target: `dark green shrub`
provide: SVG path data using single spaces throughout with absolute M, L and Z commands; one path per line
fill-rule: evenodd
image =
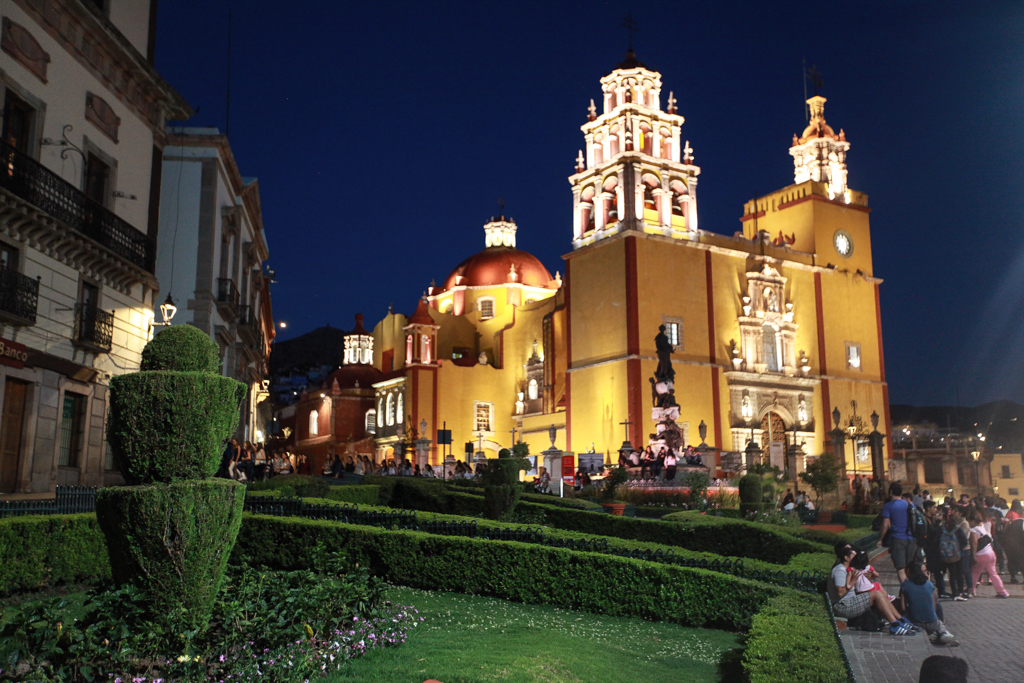
M 110 578 L 110 566 L 104 538 L 94 514 L 78 514 L 17 517 L 0 519 L 0 594 L 31 590 L 64 583 L 89 582 Z
M 287 488 L 291 489 L 294 495 L 301 497 L 327 497 L 327 493 L 332 487 L 321 478 L 307 475 L 288 474 L 275 476 L 264 482 L 255 482 L 248 487 L 252 491 L 267 490 L 277 490 Z
M 522 494 L 523 487 L 519 480 L 519 472 L 529 469 L 528 460 L 517 458 L 512 458 L 509 449 L 500 449 L 499 458 L 488 460 L 484 467 L 481 479 L 484 485 L 484 496 L 487 515 L 489 519 L 500 520 L 512 514 Z
M 820 597 L 801 596 L 788 593 L 773 597 L 753 619 L 742 661 L 750 683 L 789 683 L 794 680 L 803 683 L 846 683 L 847 679 L 842 653 L 836 639 L 830 619 Z
M 120 471 L 130 484 L 206 478 L 216 472 L 220 464 L 224 440 L 230 437 L 237 425 L 239 405 L 246 395 L 247 386 L 230 378 L 198 372 L 150 371 L 116 376 L 111 381 L 108 439 Z
M 628 477 L 627 471 L 625 467 L 618 466 L 610 468 L 608 476 L 605 478 L 600 495 L 600 501 L 609 503 L 614 500 L 616 492 L 622 484 L 624 484 Z
M 97 495 L 97 519 L 106 539 L 114 580 L 119 585 L 134 582 L 151 594 L 160 613 L 174 613 L 184 627 L 203 628 L 209 618 L 231 549 L 240 527 L 245 488 L 237 482 L 219 479 L 103 489 Z
M 177 325 L 164 328 L 143 348 L 140 371 L 164 371 L 197 372 L 209 374 L 219 374 L 221 365 L 219 349 L 216 343 L 205 333 L 192 325 Z
M 374 485 L 345 485 L 343 486 L 329 486 L 325 497 L 330 500 L 335 502 L 348 503 L 362 505 L 377 505 L 379 494 L 379 487 Z
M 764 509 L 763 502 L 763 480 L 760 475 L 749 473 L 740 478 L 739 482 L 740 506 L 740 512 L 744 517 L 751 513 L 759 514 Z
M 791 591 L 723 574 L 618 557 L 522 543 L 491 541 L 301 519 L 251 515 L 246 520 L 232 556 L 232 563 L 286 569 L 309 566 L 311 549 L 322 543 L 327 549 L 341 552 L 389 582 L 420 588 L 489 595 L 519 602 L 550 605 L 598 613 L 662 620 L 689 625 L 739 629 L 748 627 L 754 614 L 773 596 Z

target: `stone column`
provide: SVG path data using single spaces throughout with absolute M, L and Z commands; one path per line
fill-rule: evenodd
M 885 436 L 875 429 L 868 437 L 871 454 L 872 468 L 872 474 L 875 480 L 881 483 L 886 479 L 886 471 L 883 444 Z
M 415 447 L 416 464 L 422 468 L 429 463 L 429 455 L 431 443 L 430 439 L 424 436 L 414 441 Z

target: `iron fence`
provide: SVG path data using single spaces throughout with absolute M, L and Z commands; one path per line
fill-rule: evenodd
M 112 347 L 112 338 L 114 315 L 93 305 L 83 303 L 75 304 L 74 313 L 74 341 L 78 344 L 96 351 L 109 353 Z
M 0 170 L 0 187 L 27 201 L 74 230 L 88 237 L 129 262 L 149 272 L 153 272 L 155 263 L 155 245 L 151 239 L 109 210 L 93 200 L 59 176 L 5 142 L 0 141 L 0 156 L 2 163 Z
M 39 279 L 33 279 L 0 264 L 0 313 L 21 323 L 32 325 L 36 322 L 38 299 Z
M 9 501 L 0 501 L 0 518 L 31 515 L 72 514 L 94 512 L 97 487 L 79 486 L 57 486 L 54 499 Z

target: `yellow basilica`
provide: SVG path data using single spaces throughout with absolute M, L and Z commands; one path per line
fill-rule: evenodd
M 625 61 L 601 80 L 598 106 L 592 99 L 575 174 L 570 177 L 574 221 L 568 226 L 564 273 L 551 274 L 535 257 L 518 248 L 517 225 L 502 215 L 484 225 L 484 249 L 460 262 L 440 284 L 432 283 L 411 317 L 391 312 L 372 329 L 373 363 L 382 379 L 360 390 L 373 399 L 365 421 L 376 445 L 376 459 L 388 454 L 410 424 L 430 439 L 429 462 L 441 464 L 447 451 L 436 443 L 436 429 L 451 429 L 454 455 L 462 459 L 466 442 L 489 457 L 521 437 L 535 455 L 549 447 L 553 427 L 556 447 L 571 452 L 597 451 L 614 462 L 624 438 L 642 449 L 657 430 L 651 411 L 652 379 L 657 363 L 654 338 L 662 324 L 674 350 L 671 355 L 683 443 L 705 444 L 719 474 L 737 471 L 740 455 L 752 440 L 762 450 L 764 461 L 784 467 L 786 454 L 800 453 L 796 471 L 804 469 L 803 457 L 820 455 L 842 429 L 847 476 L 871 474 L 868 415 L 884 435 L 891 432 L 881 332 L 879 281 L 873 274 L 867 196 L 847 187 L 846 137 L 825 123 L 823 97 L 808 99 L 810 122 L 789 148 L 795 167 L 794 183 L 743 206 L 741 231 L 730 237 L 698 229 L 697 187 L 699 175 L 672 92 L 664 99 L 660 74 L 644 66 L 630 50 Z M 882 441 L 881 466 L 890 458 L 891 440 Z

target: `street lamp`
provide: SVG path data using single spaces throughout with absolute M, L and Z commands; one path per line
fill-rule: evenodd
M 981 496 L 981 488 L 978 462 L 981 454 L 979 450 L 976 449 L 971 452 L 971 456 L 973 459 L 975 467 L 976 481 L 978 491 L 978 495 Z

